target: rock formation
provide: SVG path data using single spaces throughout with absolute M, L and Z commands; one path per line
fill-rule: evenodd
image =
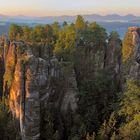
M 62 75 L 66 78 L 65 79 L 64 94 L 61 106 L 61 110 L 66 112 L 67 111 L 69 106 L 71 107 L 69 108 L 71 108 L 73 112 L 77 109 L 77 102 L 78 98 L 76 97 L 78 92 L 77 84 L 76 79 L 76 77 L 74 69 L 73 64 L 68 62 L 61 62 L 61 65 L 63 65 L 63 67 L 60 67 L 66 69 L 62 71 L 61 69 L 61 71 Z M 65 70 L 65 74 L 64 72 Z
M 2 39 L 0 41 L 0 88 L 1 94 L 3 90 L 3 82 L 4 68 L 4 54 L 3 56 L 4 52 L 4 48 L 3 50 L 4 43 Z M 2 94 L 1 95 L 0 93 L 0 97 L 2 97 Z
M 112 76 L 113 82 L 116 82 L 115 86 L 116 85 L 119 89 L 121 88 L 122 72 L 122 47 L 121 40 L 118 38 L 113 38 L 115 39 L 110 39 L 108 43 L 108 45 L 106 51 L 105 66 L 105 68 L 111 71 L 110 75 Z
M 9 45 L 5 40 L 1 39 L 0 42 L 0 89 L 2 90 L 3 85 L 3 94 L 9 98 L 9 103 L 10 109 L 14 117 L 19 121 L 20 125 L 21 134 L 22 140 L 40 140 L 41 132 L 41 119 L 45 117 L 41 114 L 49 107 L 52 106 L 62 113 L 63 116 L 70 106 L 72 112 L 76 112 L 78 99 L 78 90 L 76 78 L 76 74 L 74 68 L 74 64 L 71 62 L 59 62 L 55 56 L 50 55 L 47 48 L 41 47 L 34 47 L 29 45 L 22 42 L 12 42 L 11 41 Z M 87 67 L 83 66 L 82 65 L 78 70 L 80 73 L 81 67 L 84 68 L 84 73 L 89 79 L 91 71 L 95 77 L 98 71 L 103 70 L 111 70 L 111 74 L 113 81 L 117 82 L 117 85 L 120 86 L 122 69 L 121 62 L 121 44 L 120 40 L 113 40 L 112 42 L 110 41 L 107 46 L 101 48 L 93 49 L 89 53 L 89 55 L 84 57 L 83 60 Z M 132 35 L 132 43 L 134 47 L 133 56 L 131 59 L 131 64 L 129 68 L 129 75 L 134 78 L 139 79 L 140 77 L 140 29 L 134 27 L 129 29 L 129 31 Z M 90 63 L 88 65 L 86 64 L 90 59 Z M 84 60 L 86 57 L 88 61 Z
M 140 29 L 136 27 L 131 27 L 129 28 L 128 29 L 129 33 L 131 33 L 132 37 L 132 46 L 134 46 L 132 50 L 132 57 L 130 58 L 129 65 L 131 67 L 127 68 L 129 69 L 128 75 L 130 75 L 127 77 L 131 77 L 131 78 L 139 80 L 140 78 Z M 128 47 L 130 47 L 129 45 Z
M 15 113 L 16 118 L 20 118 L 20 123 L 22 138 L 23 140 L 34 139 L 36 140 L 40 138 L 40 114 L 41 116 L 40 109 L 40 91 L 47 87 L 48 73 L 48 67 L 46 61 L 40 58 L 35 58 L 34 56 L 30 55 L 31 56 L 27 56 L 29 60 L 24 64 L 25 62 L 19 59 L 16 65 L 14 77 L 10 91 L 10 107 L 13 113 L 14 115 Z
M 2 96 L 3 90 L 3 84 L 4 76 L 6 61 L 6 56 L 8 51 L 9 43 L 9 42 L 6 38 L 6 36 L 1 36 L 0 39 L 0 92 L 1 90 L 0 98 Z
M 35 56 L 32 51 L 30 46 L 21 42 L 11 42 L 7 50 L 5 59 L 5 70 L 1 70 L 0 78 L 4 76 L 4 82 L 0 82 L 1 84 L 4 83 L 3 88 L 3 94 L 9 98 L 9 103 L 10 109 L 14 117 L 19 121 L 20 125 L 21 134 L 22 140 L 40 140 L 40 132 L 41 118 L 44 116 L 41 116 L 41 111 L 47 107 L 50 103 L 52 96 L 58 96 L 53 101 L 54 107 L 56 103 L 57 108 L 61 108 L 62 112 L 68 108 L 69 104 L 74 112 L 77 106 L 76 102 L 77 102 L 76 96 L 78 92 L 77 87 L 75 75 L 72 66 L 70 72 L 66 75 L 61 71 L 64 67 L 59 63 L 54 55 L 50 60 L 46 57 L 44 60 L 44 56 L 42 53 L 43 58 Z M 59 91 L 54 85 L 53 81 L 60 78 L 60 76 L 65 77 L 67 82 L 65 87 Z M 4 47 L 3 43 L 0 51 L 0 62 L 1 68 L 4 68 Z M 67 70 L 69 70 L 69 64 L 65 64 L 67 65 Z

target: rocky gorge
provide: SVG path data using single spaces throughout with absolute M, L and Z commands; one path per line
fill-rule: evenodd
M 24 140 L 63 140 L 81 140 L 88 137 L 93 137 L 92 132 L 97 133 L 97 125 L 93 125 L 94 122 L 99 122 L 103 123 L 103 117 L 96 112 L 109 113 L 113 110 L 109 109 L 105 111 L 106 107 L 110 108 L 109 102 L 117 97 L 116 93 L 121 92 L 124 90 L 126 82 L 125 81 L 129 78 L 139 81 L 140 77 L 140 29 L 136 27 L 132 27 L 128 29 L 128 33 L 131 37 L 131 46 L 127 45 L 122 45 L 122 43 L 118 36 L 114 33 L 106 42 L 101 43 L 101 39 L 98 45 L 94 44 L 94 40 L 89 42 L 81 35 L 77 49 L 78 51 L 74 53 L 75 60 L 65 60 L 65 57 L 59 59 L 57 53 L 52 52 L 51 55 L 44 43 L 34 43 L 32 44 L 28 42 L 17 40 L 13 41 L 9 40 L 3 35 L 0 39 L 0 88 L 1 98 L 4 97 L 8 99 L 9 105 L 9 109 L 12 114 L 13 118 L 17 120 L 19 124 L 21 139 Z M 82 108 L 85 104 L 85 111 L 92 115 L 91 111 L 94 111 L 93 116 L 89 117 L 85 116 L 86 114 Z M 128 59 L 123 60 L 124 55 L 129 55 Z M 88 117 L 91 124 L 86 124 L 86 120 Z M 84 124 L 81 123 L 82 117 L 84 118 Z M 105 85 L 107 85 L 107 89 L 101 90 L 100 88 L 106 88 Z M 108 95 L 103 95 L 106 91 Z M 97 84 L 101 86 L 99 89 Z M 97 94 L 93 93 L 97 90 Z M 92 101 L 94 105 L 90 105 Z M 92 123 L 91 119 L 95 119 Z M 80 137 L 76 139 L 76 135 Z M 84 91 L 83 96 L 81 91 Z M 91 91 L 91 96 L 88 95 Z M 109 81 L 103 81 L 107 79 Z

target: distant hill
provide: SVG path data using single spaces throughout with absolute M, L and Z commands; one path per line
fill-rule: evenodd
M 129 23 L 129 21 L 138 19 L 139 17 L 132 15 L 131 14 L 123 16 L 116 14 L 113 14 L 104 16 L 96 15 L 87 15 L 84 17 L 88 20 L 96 19 L 94 20 L 99 21 L 124 21 L 124 22 L 128 21 Z
M 112 31 L 117 31 L 120 35 L 121 38 L 123 38 L 125 33 L 126 32 L 128 27 L 133 26 L 135 26 L 140 27 L 140 17 L 138 16 L 131 15 L 131 14 L 123 16 L 116 14 L 106 15 L 104 16 L 96 14 L 92 14 L 90 15 L 83 15 L 86 21 L 92 22 L 95 21 L 106 29 L 108 33 Z M 34 26 L 38 24 L 50 24 L 56 21 L 60 22 L 61 25 L 64 21 L 65 21 L 69 22 L 67 23 L 75 22 L 76 18 L 76 16 L 66 16 L 68 15 L 60 16 L 55 16 L 37 17 L 29 17 L 22 15 L 17 16 L 13 16 L 1 15 L 0 13 L 0 35 L 5 33 L 8 34 L 9 26 L 12 23 L 16 23 L 22 25 L 27 24 L 25 25 Z
M 130 22 L 136 23 L 140 23 L 140 17 L 139 19 L 133 20 Z
M 3 15 L 0 14 L 0 21 L 2 21 L 12 23 L 14 22 L 19 23 L 51 23 L 55 21 L 61 22 L 66 21 L 70 23 L 70 22 L 74 22 L 76 20 L 76 16 L 69 16 L 65 15 L 61 16 L 54 16 L 38 17 L 30 17 L 22 15 L 17 16 L 13 16 Z M 84 19 L 90 22 L 95 21 L 113 22 L 116 21 L 123 22 L 127 22 L 136 20 L 140 19 L 140 16 L 137 16 L 130 14 L 123 16 L 116 14 L 112 14 L 103 16 L 98 14 L 92 14 L 88 15 L 83 15 Z
M 118 21 L 123 22 L 128 22 L 134 20 L 140 19 L 140 17 L 138 16 L 131 15 L 131 14 L 123 16 L 116 14 L 112 14 L 103 16 L 101 15 L 96 14 L 93 14 L 89 15 L 83 15 L 84 19 L 90 22 L 94 21 L 98 21 L 111 22 L 117 21 L 118 23 Z M 62 16 L 54 17 L 56 16 L 52 16 L 48 17 L 42 17 L 37 19 L 39 20 L 51 22 L 57 21 L 62 22 L 64 21 L 73 22 L 76 20 L 76 16 Z

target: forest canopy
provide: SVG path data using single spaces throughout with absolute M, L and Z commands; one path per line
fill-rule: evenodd
M 132 45 L 132 34 L 129 30 L 125 36 L 124 40 L 121 40 L 118 33 L 113 30 L 109 35 L 104 28 L 95 22 L 89 23 L 80 15 L 78 15 L 75 23 L 68 23 L 65 21 L 62 25 L 55 21 L 53 24 L 39 25 L 32 27 L 26 25 L 22 26 L 15 24 L 11 24 L 9 31 L 9 40 L 12 42 L 22 42 L 28 45 L 34 53 L 36 57 L 39 57 L 43 59 L 47 59 L 48 64 L 50 67 L 52 58 L 57 59 L 62 68 L 61 72 L 63 76 L 58 78 L 53 78 L 51 82 L 53 88 L 55 88 L 57 95 L 51 97 L 50 102 L 55 100 L 61 92 L 63 93 L 68 85 L 66 83 L 69 72 L 72 66 L 74 72 L 78 90 L 77 101 L 77 108 L 75 112 L 69 107 L 65 114 L 62 113 L 60 108 L 56 108 L 57 104 L 55 105 L 49 104 L 46 109 L 41 112 L 42 118 L 40 127 L 41 129 L 41 140 L 115 140 L 140 140 L 140 99 L 139 101 L 140 93 L 140 84 L 138 80 L 129 76 L 130 67 L 127 65 L 135 65 L 130 61 L 134 53 L 134 45 Z M 8 100 L 8 96 L 5 98 L 1 98 L 0 107 L 0 139 L 7 140 L 13 140 L 11 138 L 20 139 L 20 134 L 17 130 L 19 129 L 16 121 L 11 114 L 9 110 Z M 8 88 L 11 87 L 14 76 L 10 73 L 6 73 L 4 77 L 8 83 Z M 66 64 L 70 64 L 67 70 L 66 68 Z M 9 67 L 10 71 L 12 68 L 12 63 Z M 25 59 L 23 63 L 26 63 Z

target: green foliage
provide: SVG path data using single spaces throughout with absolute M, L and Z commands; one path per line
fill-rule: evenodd
M 122 140 L 120 139 L 129 140 L 139 140 L 140 138 L 140 112 L 139 114 L 140 104 L 139 98 L 140 94 L 140 88 L 137 82 L 132 80 L 128 80 L 127 83 L 127 87 L 123 94 L 123 96 L 120 96 L 120 97 L 117 104 L 118 104 L 115 109 L 115 110 L 110 117 L 110 118 L 107 123 L 106 121 L 105 121 L 100 129 L 98 138 L 99 137 L 102 140 L 104 140 L 106 136 L 108 140 L 109 139 Z
M 96 42 L 96 46 L 100 47 L 101 45 L 105 45 L 105 43 L 107 39 L 107 34 L 105 29 L 95 22 L 94 22 L 90 24 L 89 27 L 90 30 L 93 31 L 94 35 L 94 41 Z
M 63 28 L 65 28 L 68 24 L 65 20 L 63 23 Z
M 94 51 L 101 49 L 106 45 L 107 34 L 104 28 L 103 28 L 97 24 L 96 23 L 92 23 L 96 25 L 97 26 L 93 28 L 91 25 L 88 28 L 78 31 L 78 41 L 79 41 L 78 45 L 83 46 L 84 46 L 91 51 L 91 49 L 94 49 Z
M 66 27 L 64 31 L 59 32 L 58 37 L 58 39 L 55 45 L 54 52 L 56 56 L 57 56 L 59 60 L 62 59 L 66 61 L 71 60 L 75 51 L 76 41 L 75 43 L 76 38 L 76 34 L 74 26 L 71 23 L 71 25 Z
M 111 39 L 115 40 L 119 40 L 120 38 L 118 32 L 114 31 L 113 31 L 110 33 L 109 40 L 113 40 Z
M 54 22 L 51 26 L 53 30 L 55 35 L 57 36 L 57 35 L 60 30 L 60 26 L 58 22 Z
M 83 121 L 82 120 L 82 116 L 79 114 L 74 114 L 73 116 L 71 130 L 70 128 L 71 132 L 70 130 L 70 136 L 69 134 L 68 140 L 75 139 L 79 140 L 84 139 L 85 139 L 86 135 L 86 127 Z
M 10 70 L 9 72 L 5 73 L 4 78 L 7 83 L 8 88 L 10 88 L 12 83 L 13 78 L 13 74 Z
M 123 53 L 123 60 L 124 62 L 130 59 L 133 53 L 134 49 L 134 45 L 132 43 L 133 39 L 132 41 L 132 36 L 131 32 L 127 31 L 129 32 L 126 32 L 123 42 L 122 55 Z
M 16 24 L 11 24 L 9 31 L 9 36 L 10 40 L 20 41 L 21 40 L 27 42 L 45 42 L 49 43 L 53 41 L 54 35 L 54 33 L 52 32 L 56 32 L 54 30 L 56 30 L 56 26 L 54 29 L 53 31 L 53 27 L 52 25 L 52 27 L 49 25 L 38 25 L 32 28 L 28 26 L 20 26 Z
M 23 36 L 22 35 L 22 40 L 26 41 L 26 42 L 30 41 L 31 37 L 30 35 L 31 33 L 31 28 L 27 26 L 22 26 Z
M 81 90 L 83 92 L 85 92 L 80 95 L 79 105 L 79 109 L 80 113 L 83 117 L 83 122 L 85 122 L 87 130 L 87 132 L 90 132 L 97 131 L 100 124 L 105 118 L 109 117 L 110 111 L 111 113 L 112 107 L 109 105 L 114 102 L 115 92 L 115 87 L 113 84 L 112 79 L 108 76 L 107 72 L 101 71 L 103 72 L 99 72 L 93 79 L 87 80 L 84 82 Z
M 92 23 L 83 30 L 79 30 L 77 33 L 77 47 L 74 56 L 74 61 L 77 78 L 78 85 L 80 92 L 79 97 L 78 108 L 78 112 L 81 117 L 80 122 L 81 122 L 79 127 L 84 126 L 86 134 L 79 138 L 80 139 L 96 139 L 94 135 L 93 137 L 93 132 L 97 133 L 100 127 L 100 126 L 104 120 L 109 118 L 112 111 L 113 111 L 113 108 L 112 103 L 113 105 L 116 99 L 116 94 L 119 90 L 117 86 L 113 76 L 111 76 L 114 72 L 111 67 L 104 69 L 98 66 L 97 62 L 102 63 L 98 60 L 101 59 L 102 62 L 104 58 L 99 58 L 104 55 L 103 54 L 105 47 L 107 44 L 106 40 L 108 39 L 105 29 L 100 26 L 96 23 Z M 112 32 L 109 38 L 111 42 L 112 41 L 119 41 L 120 44 L 120 41 L 119 37 L 116 32 Z M 108 133 L 105 129 L 102 133 L 102 137 L 108 139 Z M 114 43 L 112 46 L 114 47 Z M 97 54 L 100 53 L 102 54 Z
M 121 103 L 120 102 L 121 107 L 118 113 L 119 113 L 119 116 L 122 116 L 124 120 L 122 125 L 120 126 L 119 131 L 122 138 L 127 139 L 137 140 L 140 139 L 140 115 L 139 111 L 140 107 L 140 99 L 139 101 L 140 93 L 140 89 L 139 85 L 135 81 L 129 80 L 127 83 L 127 88 L 125 92 L 124 93 L 124 97 Z
M 41 124 L 42 122 L 41 127 L 42 125 L 41 130 L 41 139 L 46 140 L 62 140 L 63 138 L 63 126 L 61 114 L 59 116 L 58 110 L 54 107 L 50 105 L 51 106 L 49 106 L 44 110 L 41 112 L 43 117 L 41 120 L 42 121 Z
M 140 107 L 140 103 L 139 99 L 140 95 L 140 87 L 135 81 L 129 80 L 125 91 L 119 94 L 120 90 L 118 87 L 115 72 L 115 67 L 113 64 L 106 68 L 104 63 L 108 59 L 110 63 L 110 57 L 108 58 L 106 50 L 110 47 L 116 47 L 117 43 L 121 45 L 121 41 L 117 32 L 111 32 L 109 36 L 107 36 L 106 30 L 95 22 L 88 24 L 90 23 L 85 22 L 83 17 L 79 15 L 76 20 L 75 24 L 69 24 L 65 21 L 61 27 L 58 22 L 55 22 L 51 25 L 38 25 L 31 28 L 27 26 L 20 26 L 12 24 L 10 28 L 9 36 L 11 40 L 21 40 L 32 44 L 32 49 L 36 51 L 39 57 L 45 56 L 41 55 L 44 53 L 48 60 L 52 55 L 52 53 L 49 54 L 49 57 L 46 55 L 48 51 L 53 52 L 61 63 L 60 64 L 61 70 L 59 79 L 51 79 L 51 83 L 52 89 L 55 89 L 55 93 L 50 97 L 49 102 L 46 108 L 41 109 L 41 140 L 60 140 L 64 139 L 69 140 L 122 140 L 120 139 L 129 140 L 140 140 L 140 115 L 139 111 Z M 75 113 L 69 108 L 65 113 L 60 111 L 62 109 L 55 106 L 54 103 L 59 96 L 60 98 L 64 95 L 65 89 L 64 90 L 67 78 L 70 74 L 73 67 L 75 69 L 79 92 L 78 99 L 78 107 Z M 4 139 L 6 137 L 13 139 L 19 136 L 15 129 L 18 129 L 15 123 L 11 118 L 11 116 L 8 110 L 0 104 L 0 139 Z M 132 44 L 132 34 L 127 31 L 123 44 L 123 60 L 126 61 L 132 56 L 134 47 Z M 9 87 L 10 87 L 13 73 L 7 72 L 4 77 Z M 116 55 L 121 54 L 121 47 L 119 52 L 112 53 Z M 59 99 L 58 106 L 61 105 L 62 99 Z M 116 56 L 114 56 L 116 61 L 118 60 Z M 14 126 L 14 130 L 10 128 Z
M 96 136 L 94 132 L 93 133 L 90 137 L 89 133 L 87 133 L 86 140 L 95 140 L 95 136 Z
M 19 133 L 18 129 L 19 131 L 17 120 L 14 119 L 9 111 L 8 106 L 8 100 L 5 98 L 3 98 L 0 102 L 0 139 L 3 140 L 11 140 L 16 139 L 14 140 L 19 140 L 21 139 Z
M 77 30 L 84 29 L 86 26 L 84 19 L 81 15 L 78 15 L 77 17 L 75 26 Z
M 19 26 L 16 24 L 11 24 L 9 30 L 9 36 L 10 40 L 19 40 L 21 37 L 23 33 L 21 26 Z

